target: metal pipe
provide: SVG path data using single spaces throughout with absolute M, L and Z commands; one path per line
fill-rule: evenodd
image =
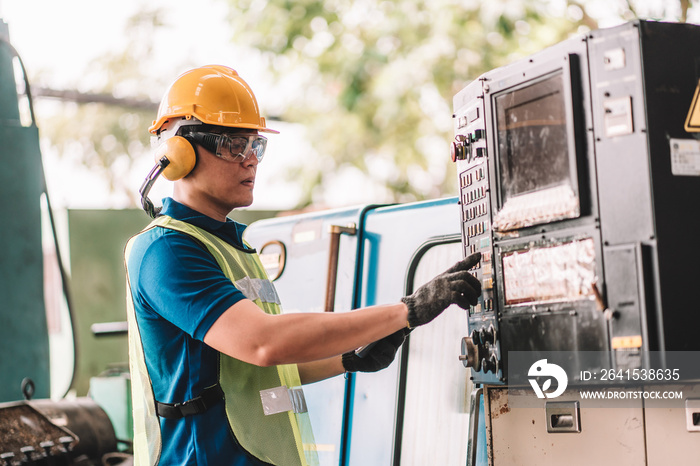
M 330 237 L 329 256 L 325 301 L 324 312 L 333 312 L 334 310 L 337 276 L 337 270 L 339 257 L 340 235 L 344 233 L 350 235 L 355 235 L 357 231 L 356 225 L 352 223 L 344 227 L 337 225 L 330 225 L 329 228 Z

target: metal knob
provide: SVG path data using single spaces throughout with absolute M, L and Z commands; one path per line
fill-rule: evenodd
M 461 354 L 459 357 L 465 367 L 470 367 L 477 371 L 481 371 L 481 362 L 479 346 L 475 344 L 470 337 L 463 337 L 461 345 Z

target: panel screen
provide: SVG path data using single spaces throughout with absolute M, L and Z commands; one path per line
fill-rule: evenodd
M 559 71 L 535 82 L 497 95 L 494 100 L 497 131 L 497 144 L 502 214 L 501 222 L 495 225 L 504 229 L 516 228 L 563 218 L 577 217 L 579 213 L 578 197 L 575 191 L 576 184 L 572 150 L 575 145 L 569 139 L 573 134 L 568 116 L 567 100 L 563 72 Z M 511 199 L 513 205 L 506 209 Z

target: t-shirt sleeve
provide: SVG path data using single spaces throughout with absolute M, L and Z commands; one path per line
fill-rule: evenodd
M 140 266 L 137 287 L 137 299 L 143 300 L 144 307 L 153 311 L 194 338 L 201 341 L 214 322 L 230 307 L 245 297 L 224 274 L 211 254 L 191 238 L 182 233 L 169 230 L 157 236 L 144 252 Z

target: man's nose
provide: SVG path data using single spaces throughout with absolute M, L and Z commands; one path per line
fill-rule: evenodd
M 250 150 L 244 157 L 243 162 L 242 160 L 241 164 L 247 167 L 249 166 L 258 165 L 259 163 L 254 151 Z

